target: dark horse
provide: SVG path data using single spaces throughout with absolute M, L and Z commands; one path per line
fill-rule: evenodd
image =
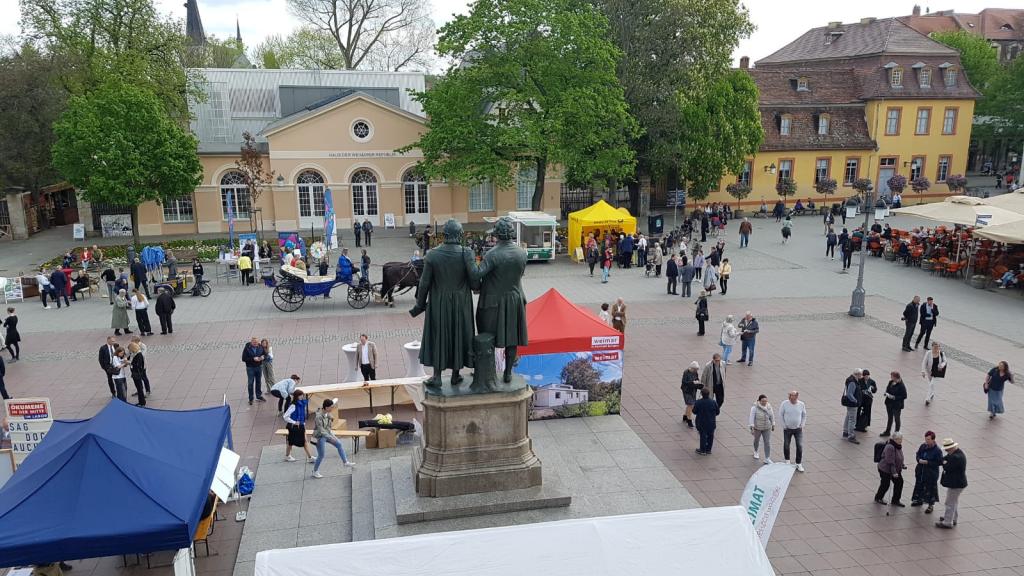
M 383 279 L 381 284 L 380 295 L 381 300 L 390 307 L 394 307 L 394 292 L 396 288 L 403 294 L 413 288 L 418 288 L 418 284 L 422 271 L 423 265 L 422 260 L 414 262 L 388 262 L 383 265 Z

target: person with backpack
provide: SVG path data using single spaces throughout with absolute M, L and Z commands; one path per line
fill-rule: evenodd
M 824 225 L 824 232 L 827 236 L 830 230 L 831 231 L 834 224 L 835 220 L 833 213 L 829 210 L 825 212 L 823 219 Z
M 843 427 L 843 438 L 854 444 L 860 444 L 855 435 L 856 420 L 859 406 L 861 402 L 862 394 L 861 382 L 863 379 L 863 371 L 858 369 L 846 379 L 844 387 L 844 393 L 841 399 L 841 403 L 846 409 L 846 414 Z
M 831 260 L 834 260 L 835 252 L 836 245 L 838 244 L 838 238 L 833 228 L 829 225 L 826 235 L 826 257 L 831 258 Z
M 841 252 L 843 268 L 843 272 L 847 270 L 851 267 L 852 263 L 853 248 L 852 247 L 852 239 L 845 227 L 839 236 L 838 241 Z
M 902 449 L 903 433 L 895 432 L 889 440 L 877 443 L 875 447 L 875 458 L 880 479 L 880 484 L 873 501 L 880 504 L 886 504 L 884 497 L 892 484 L 892 497 L 889 505 L 899 507 L 905 507 L 901 500 L 903 485 L 902 471 L 904 467 L 904 459 Z

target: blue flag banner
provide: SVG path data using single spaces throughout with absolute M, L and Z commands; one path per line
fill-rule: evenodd
M 235 218 L 233 202 L 234 193 L 229 193 L 226 195 L 227 201 L 227 217 L 229 232 L 229 246 L 234 247 L 234 224 Z
M 336 219 L 333 204 L 333 194 L 331 188 L 326 188 L 324 198 L 324 233 L 325 243 L 329 249 L 337 248 L 338 244 L 336 233 Z

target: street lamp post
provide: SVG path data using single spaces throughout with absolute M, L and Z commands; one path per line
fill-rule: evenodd
M 863 317 L 865 314 L 865 300 L 866 292 L 863 285 L 864 275 L 864 268 L 867 245 L 869 219 L 872 211 L 874 209 L 873 186 L 869 184 L 865 192 L 865 214 L 860 251 L 860 258 L 857 285 L 852 294 L 851 304 L 849 310 L 849 315 L 856 317 Z

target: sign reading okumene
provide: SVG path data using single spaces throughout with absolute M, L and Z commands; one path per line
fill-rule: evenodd
M 53 422 L 52 412 L 49 398 L 23 398 L 5 401 L 5 411 L 11 442 L 12 454 L 14 458 L 15 466 L 19 466 L 35 449 L 49 431 Z

